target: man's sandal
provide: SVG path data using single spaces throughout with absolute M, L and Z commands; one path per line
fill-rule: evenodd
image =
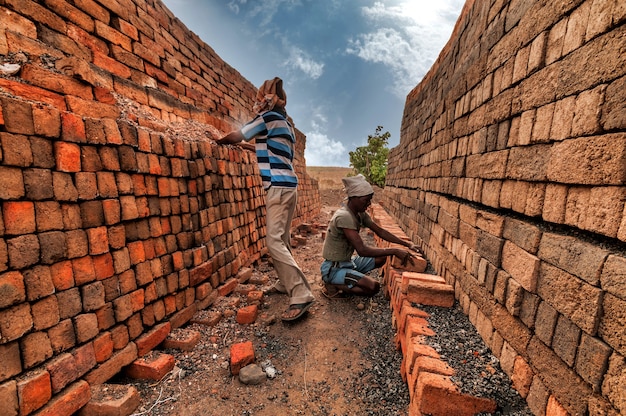
M 341 290 L 337 289 L 333 289 L 333 291 L 330 290 L 326 287 L 321 288 L 321 292 L 326 298 L 331 299 L 345 298 L 348 296 Z
M 310 302 L 290 305 L 289 307 L 281 317 L 282 321 L 293 321 L 297 320 L 302 317 L 314 302 L 312 301 Z M 289 312 L 298 311 L 296 315 L 291 316 Z

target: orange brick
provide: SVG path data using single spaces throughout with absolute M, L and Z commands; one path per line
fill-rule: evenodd
M 103 226 L 101 227 L 91 228 L 86 230 L 87 232 L 89 244 L 89 253 L 92 255 L 96 255 L 106 253 L 109 249 L 107 228 Z
M 105 361 L 110 358 L 113 352 L 113 341 L 110 332 L 105 332 L 100 335 L 94 339 L 93 344 L 95 354 L 95 358 L 98 363 L 101 363 Z
M 74 286 L 74 277 L 72 263 L 71 261 L 61 261 L 63 262 L 56 263 L 50 266 L 51 274 L 53 283 L 57 291 L 60 291 L 68 289 Z
M 34 233 L 36 229 L 35 212 L 35 207 L 33 202 L 23 201 L 25 202 L 6 202 L 2 205 L 2 209 L 4 220 L 5 232 L 6 234 L 15 235 Z
M 76 285 L 80 285 L 96 280 L 96 273 L 95 271 L 92 257 L 88 256 L 72 260 L 72 266 L 73 270 L 74 278 Z
M 406 264 L 402 264 L 401 260 L 394 256 L 391 262 L 391 266 L 397 269 L 405 271 L 421 273 L 425 271 L 428 264 L 426 260 L 422 257 L 414 253 L 413 258 L 412 256 Z
M 136 242 L 131 242 L 127 245 L 129 252 L 131 263 L 134 265 L 146 261 L 146 255 L 143 242 L 141 241 L 134 241 Z
M 569 414 L 553 395 L 551 395 L 548 400 L 545 416 L 569 416 Z
M 447 376 L 425 372 L 421 372 L 417 378 L 414 393 L 411 402 L 411 408 L 418 412 L 412 414 L 430 414 L 464 416 L 472 416 L 478 413 L 491 413 L 495 412 L 497 405 L 494 400 L 483 398 L 477 398 L 472 396 L 461 394 L 458 389 Z
M 170 371 L 174 368 L 175 363 L 175 359 L 172 355 L 154 352 L 149 356 L 143 357 L 136 360 L 128 366 L 125 370 L 126 375 L 132 378 L 139 379 L 160 380 Z
M 19 381 L 17 385 L 20 408 L 20 415 L 27 415 L 40 408 L 49 401 L 52 396 L 51 380 L 50 375 L 47 371 L 38 371 L 27 376 Z
M 166 338 L 161 345 L 163 348 L 167 348 L 176 349 L 184 351 L 189 351 L 193 350 L 200 340 L 201 336 L 200 332 L 192 330 L 178 328 L 170 333 Z
M 140 311 L 144 306 L 144 291 L 143 289 L 139 289 L 130 293 L 131 305 L 133 313 L 134 312 Z
M 233 292 L 239 283 L 238 279 L 232 278 L 231 278 L 218 288 L 219 295 L 222 296 L 226 296 Z
M 69 415 L 73 414 L 85 405 L 91 399 L 91 394 L 88 383 L 82 380 L 75 383 L 54 397 L 37 415 L 40 416 L 48 416 Z
M 106 253 L 99 256 L 92 257 L 96 278 L 98 280 L 103 280 L 110 277 L 115 274 L 112 256 L 110 253 Z
M 533 372 L 531 368 L 521 356 L 516 356 L 514 363 L 513 374 L 511 375 L 511 379 L 513 387 L 518 391 L 521 397 L 526 398 L 529 392 L 532 381 L 533 376 Z
M 137 345 L 137 353 L 140 357 L 146 354 L 160 344 L 167 336 L 170 332 L 171 328 L 170 322 L 166 322 L 158 325 L 148 332 L 145 333 L 135 340 L 135 344 Z
M 245 341 L 247 342 L 237 343 L 232 345 L 230 349 L 230 365 L 231 373 L 235 375 L 239 374 L 240 370 L 247 365 L 253 363 L 255 359 L 255 354 L 253 344 L 249 341 Z
M 450 307 L 454 305 L 454 290 L 451 285 L 435 283 L 413 281 L 415 280 L 409 282 L 407 290 L 407 298 L 410 302 L 433 306 Z
M 245 307 L 241 308 L 237 311 L 236 319 L 239 324 L 249 324 L 254 323 L 257 317 L 258 313 L 258 309 L 257 305 L 250 305 Z
M 56 159 L 56 166 L 59 171 L 68 172 L 79 172 L 81 169 L 80 147 L 76 144 L 65 142 L 56 142 L 54 143 Z

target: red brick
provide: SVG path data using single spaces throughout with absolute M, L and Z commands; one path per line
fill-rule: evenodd
M 66 108 L 65 101 L 62 95 L 51 92 L 41 88 L 20 82 L 2 78 L 0 78 L 0 86 L 8 92 L 19 97 L 37 102 L 46 103 L 58 109 L 63 110 Z
M 41 363 L 51 357 L 52 357 L 53 353 L 50 341 L 48 335 L 44 332 L 34 332 L 36 333 L 31 333 L 23 337 L 20 342 L 23 364 L 25 368 L 30 368 Z
M 73 95 L 81 97 L 85 99 L 92 99 L 93 97 L 90 86 L 75 79 L 59 73 L 49 71 L 37 66 L 27 64 L 22 67 L 20 77 L 33 85 L 65 95 Z
M 131 242 L 127 245 L 129 252 L 130 258 L 133 265 L 146 261 L 146 256 L 144 248 L 144 245 L 142 241 L 134 241 L 136 242 Z
M 178 328 L 190 321 L 197 310 L 196 304 L 192 302 L 189 306 L 185 307 L 175 314 L 169 320 L 172 328 Z
M 172 355 L 155 352 L 149 356 L 140 358 L 135 361 L 126 368 L 125 371 L 126 375 L 135 379 L 139 379 L 160 380 L 169 372 L 174 368 L 175 363 L 175 359 Z
M 86 131 L 85 124 L 82 117 L 77 114 L 69 112 L 63 112 L 61 115 L 62 139 L 67 142 L 80 143 L 86 143 Z M 81 152 L 78 150 L 79 154 Z
M 119 325 L 111 328 L 111 337 L 113 342 L 114 350 L 119 350 L 127 346 L 130 340 L 128 332 L 128 328 L 124 325 Z M 136 344 L 132 344 L 135 345 L 136 350 Z
M 54 143 L 56 159 L 56 166 L 58 170 L 66 172 L 78 172 L 81 170 L 80 151 L 80 147 L 76 144 L 65 142 L 56 142 Z
M 109 225 L 118 224 L 121 220 L 121 211 L 120 202 L 115 199 L 109 199 L 107 200 L 103 200 L 102 203 L 104 214 L 105 224 Z M 120 248 L 120 244 L 113 240 L 113 244 L 117 244 L 115 246 L 111 246 L 115 248 Z M 109 234 L 114 230 L 109 229 Z
M 12 271 L 0 275 L 0 308 L 4 308 L 22 302 L 26 300 L 25 284 L 23 275 L 17 271 Z
M 101 331 L 112 327 L 116 323 L 115 319 L 115 315 L 113 309 L 112 304 L 109 302 L 95 312 L 97 319 L 98 323 L 98 327 Z
M 76 285 L 80 285 L 91 282 L 96 280 L 96 273 L 94 267 L 93 260 L 89 255 L 84 257 L 72 260 L 73 274 Z
M 86 256 L 88 253 L 88 245 L 86 233 L 83 229 L 78 229 L 74 230 L 71 230 L 66 233 L 67 257 L 71 259 Z
M 166 322 L 158 325 L 135 340 L 135 344 L 137 345 L 138 356 L 142 356 L 146 354 L 160 344 L 167 336 L 171 330 L 171 326 L 169 322 Z
M 99 335 L 93 342 L 94 352 L 97 363 L 101 363 L 105 361 L 110 358 L 113 352 L 113 341 L 110 332 L 106 332 Z
M 102 254 L 108 252 L 108 236 L 106 227 L 102 226 L 103 227 L 91 228 L 86 230 L 87 232 L 89 243 L 89 255 L 95 255 Z
M 239 282 L 236 278 L 231 278 L 222 285 L 222 286 L 218 287 L 218 291 L 220 296 L 226 296 L 234 291 L 234 290 L 239 283 Z
M 245 307 L 241 308 L 237 311 L 236 319 L 239 324 L 249 324 L 254 323 L 257 317 L 258 313 L 258 309 L 257 305 L 250 305 Z
M 144 291 L 143 289 L 139 289 L 134 291 L 130 293 L 131 305 L 133 313 L 134 312 L 140 311 L 144 306 Z
M 18 393 L 20 408 L 20 415 L 27 415 L 40 408 L 49 401 L 52 396 L 50 374 L 46 371 L 38 371 L 28 375 L 17 383 Z
M 36 229 L 34 202 L 23 201 L 23 202 L 5 202 L 2 207 L 3 217 L 4 217 L 5 233 L 8 235 L 16 235 L 34 233 Z
M 113 105 L 87 100 L 72 96 L 66 96 L 66 101 L 71 111 L 85 117 L 98 118 L 96 117 L 111 118 L 115 119 L 120 116 L 120 109 Z
M 513 374 L 511 375 L 511 379 L 513 387 L 518 391 L 522 398 L 526 398 L 529 392 L 532 381 L 534 374 L 531 368 L 521 356 L 516 356 L 514 363 Z
M 409 284 L 407 291 L 407 299 L 411 302 L 426 305 L 445 307 L 451 307 L 454 303 L 454 290 L 451 285 L 434 283 L 411 281 Z
M 415 392 L 411 401 L 411 405 L 419 412 L 415 414 L 434 414 L 464 416 L 472 416 L 478 413 L 491 413 L 495 412 L 497 405 L 495 401 L 487 398 L 479 398 L 467 395 L 461 394 L 456 387 L 448 377 L 436 374 L 425 372 L 421 372 L 417 379 Z
M 54 397 L 38 414 L 38 416 L 47 416 L 70 415 L 75 413 L 87 403 L 91 399 L 91 394 L 88 383 L 82 380 L 75 383 Z
M 114 275 L 113 259 L 110 253 L 106 253 L 99 256 L 92 257 L 95 274 L 97 280 L 103 280 L 110 277 Z
M 84 380 L 93 385 L 104 383 L 121 371 L 121 369 L 136 360 L 137 356 L 137 351 L 135 343 L 130 343 L 124 347 L 124 348 L 117 352 L 108 360 L 104 362 L 85 376 Z
M 249 341 L 238 343 L 232 345 L 230 349 L 230 367 L 232 375 L 237 375 L 242 368 L 249 364 L 253 363 L 255 359 L 255 354 L 253 344 Z
M 74 286 L 73 270 L 71 261 L 63 261 L 50 266 L 51 276 L 54 285 L 57 291 L 60 291 L 68 289 Z

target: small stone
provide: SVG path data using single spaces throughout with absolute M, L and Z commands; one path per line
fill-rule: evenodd
M 358 303 L 356 307 L 358 311 L 359 310 L 363 310 L 365 309 L 365 305 L 362 303 Z
M 258 365 L 254 364 L 250 364 L 242 368 L 239 372 L 239 379 L 243 384 L 250 385 L 255 385 L 260 384 L 267 378 L 266 374 Z

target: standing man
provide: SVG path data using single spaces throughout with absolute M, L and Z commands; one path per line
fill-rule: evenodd
M 308 281 L 291 254 L 290 234 L 291 224 L 297 203 L 297 189 L 298 179 L 293 167 L 295 136 L 293 128 L 287 118 L 286 107 L 286 95 L 283 89 L 283 81 L 277 77 L 273 79 L 265 81 L 258 91 L 253 109 L 257 116 L 240 129 L 231 133 L 216 141 L 219 144 L 234 144 L 255 139 L 255 149 L 259 168 L 266 194 L 266 220 L 267 232 L 266 239 L 269 252 L 279 280 L 272 289 L 290 296 L 289 307 L 281 316 L 282 321 L 293 321 L 302 317 L 313 303 L 314 298 Z
M 403 264 L 412 260 L 413 254 L 408 250 L 397 248 L 379 248 L 366 245 L 359 234 L 362 227 L 367 227 L 382 239 L 408 248 L 417 252 L 419 248 L 411 242 L 401 239 L 383 228 L 373 221 L 366 211 L 371 204 L 374 191 L 363 175 L 342 178 L 348 201 L 335 212 L 329 223 L 323 249 L 323 256 L 325 260 L 321 266 L 322 280 L 326 283 L 322 293 L 330 298 L 344 294 L 367 296 L 374 296 L 380 289 L 379 282 L 366 274 L 374 269 L 383 266 L 388 256 L 395 256 L 401 260 Z M 353 257 L 355 250 L 357 255 Z

